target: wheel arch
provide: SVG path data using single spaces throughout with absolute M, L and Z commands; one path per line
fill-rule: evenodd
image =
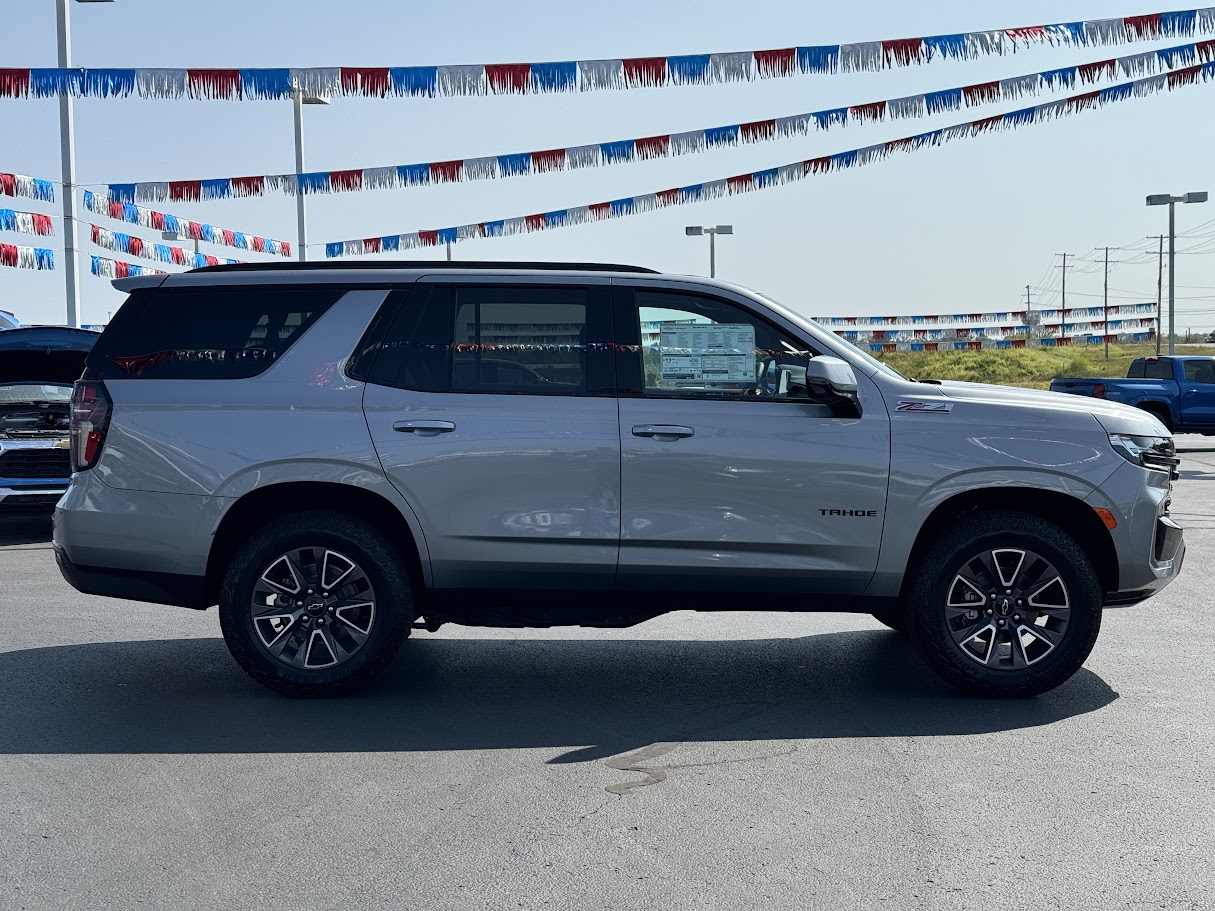
M 1174 429 L 1174 421 L 1171 408 L 1167 403 L 1156 400 L 1143 400 L 1135 405 L 1134 407 L 1149 413 L 1158 418 L 1171 433 Z
M 209 552 L 205 580 L 209 605 L 216 603 L 225 567 L 250 532 L 272 520 L 295 512 L 329 510 L 345 513 L 367 521 L 382 531 L 399 547 L 419 581 L 427 588 L 430 583 L 429 562 L 420 533 L 415 530 L 396 504 L 375 491 L 342 483 L 319 481 L 278 482 L 258 488 L 243 495 L 228 508 L 216 529 Z
M 1001 487 L 980 489 L 961 492 L 941 502 L 928 517 L 918 532 L 907 565 L 911 568 L 941 532 L 951 523 L 972 512 L 998 510 L 1029 514 L 1053 523 L 1069 534 L 1085 552 L 1092 563 L 1105 592 L 1117 591 L 1119 573 L 1117 553 L 1111 534 L 1093 508 L 1078 498 L 1062 492 L 1020 487 Z M 903 579 L 901 595 L 905 600 L 913 573 L 906 572 Z

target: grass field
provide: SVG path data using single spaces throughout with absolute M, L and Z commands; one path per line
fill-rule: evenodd
M 1104 356 L 1104 346 L 971 350 L 949 350 L 933 352 L 897 352 L 875 356 L 906 376 L 922 379 L 946 379 L 1046 389 L 1052 379 L 1060 377 L 1124 377 L 1133 358 L 1156 354 L 1154 342 L 1134 345 L 1110 345 L 1108 361 Z M 1177 354 L 1215 355 L 1214 347 L 1179 345 Z

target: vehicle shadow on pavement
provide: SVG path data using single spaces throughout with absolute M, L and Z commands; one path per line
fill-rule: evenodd
M 591 761 L 662 741 L 737 741 L 976 734 L 1036 727 L 1098 710 L 1118 697 L 1098 675 L 1083 669 L 1059 689 L 1031 700 L 989 700 L 965 696 L 938 680 L 922 663 L 907 640 L 891 631 L 845 631 L 783 640 L 708 641 L 612 639 L 518 640 L 421 638 L 407 642 L 391 669 L 366 691 L 336 700 L 291 700 L 266 691 L 247 678 L 231 660 L 221 640 L 205 638 L 104 643 L 23 650 L 0 655 L 0 754 L 277 753 L 555 748 L 563 751 L 549 762 Z
M 50 544 L 52 537 L 52 526 L 50 516 L 42 513 L 28 514 L 15 513 L 9 514 L 0 513 L 0 547 L 16 545 Z

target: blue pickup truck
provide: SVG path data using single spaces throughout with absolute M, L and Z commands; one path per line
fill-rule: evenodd
M 1135 358 L 1130 367 L 1126 379 L 1088 378 L 1061 378 L 1051 381 L 1050 391 L 1102 398 L 1142 409 L 1155 415 L 1171 432 L 1215 435 L 1215 357 L 1158 357 Z

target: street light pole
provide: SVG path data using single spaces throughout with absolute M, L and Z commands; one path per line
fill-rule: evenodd
M 1175 352 L 1175 211 L 1176 199 L 1171 199 L 1169 205 L 1169 285 L 1170 289 L 1169 298 L 1169 355 L 1173 356 Z
M 302 109 L 303 103 L 303 92 L 297 89 L 292 93 L 293 101 L 295 153 L 295 170 L 297 175 L 304 174 L 303 125 Z M 306 203 L 302 183 L 297 176 L 296 198 L 297 216 L 297 235 L 298 259 L 302 262 L 307 260 L 306 235 Z
M 1162 234 L 1159 238 L 1158 275 L 1157 312 L 1156 329 L 1156 353 L 1158 357 L 1161 352 L 1161 327 L 1162 292 L 1163 272 L 1164 238 Z
M 1208 192 L 1189 192 L 1182 196 L 1175 196 L 1168 194 L 1149 195 L 1146 199 L 1146 205 L 1151 206 L 1169 205 L 1169 282 L 1170 286 L 1169 299 L 1169 356 L 1175 355 L 1175 204 L 1205 203 L 1208 199 Z
M 687 226 L 684 233 L 688 236 L 700 236 L 706 234 L 710 237 L 710 278 L 715 277 L 715 238 L 717 234 L 732 235 L 734 228 L 730 225 L 719 225 L 714 227 L 702 226 Z
M 66 320 L 68 327 L 78 326 L 79 302 L 79 291 L 77 282 L 75 190 L 74 125 L 73 98 L 69 92 L 63 92 L 60 96 L 61 163 L 62 175 L 62 210 L 64 246 L 63 270 L 65 277 L 66 301 Z M 62 69 L 70 68 L 70 0 L 60 0 L 56 5 L 58 55 L 58 66 Z

